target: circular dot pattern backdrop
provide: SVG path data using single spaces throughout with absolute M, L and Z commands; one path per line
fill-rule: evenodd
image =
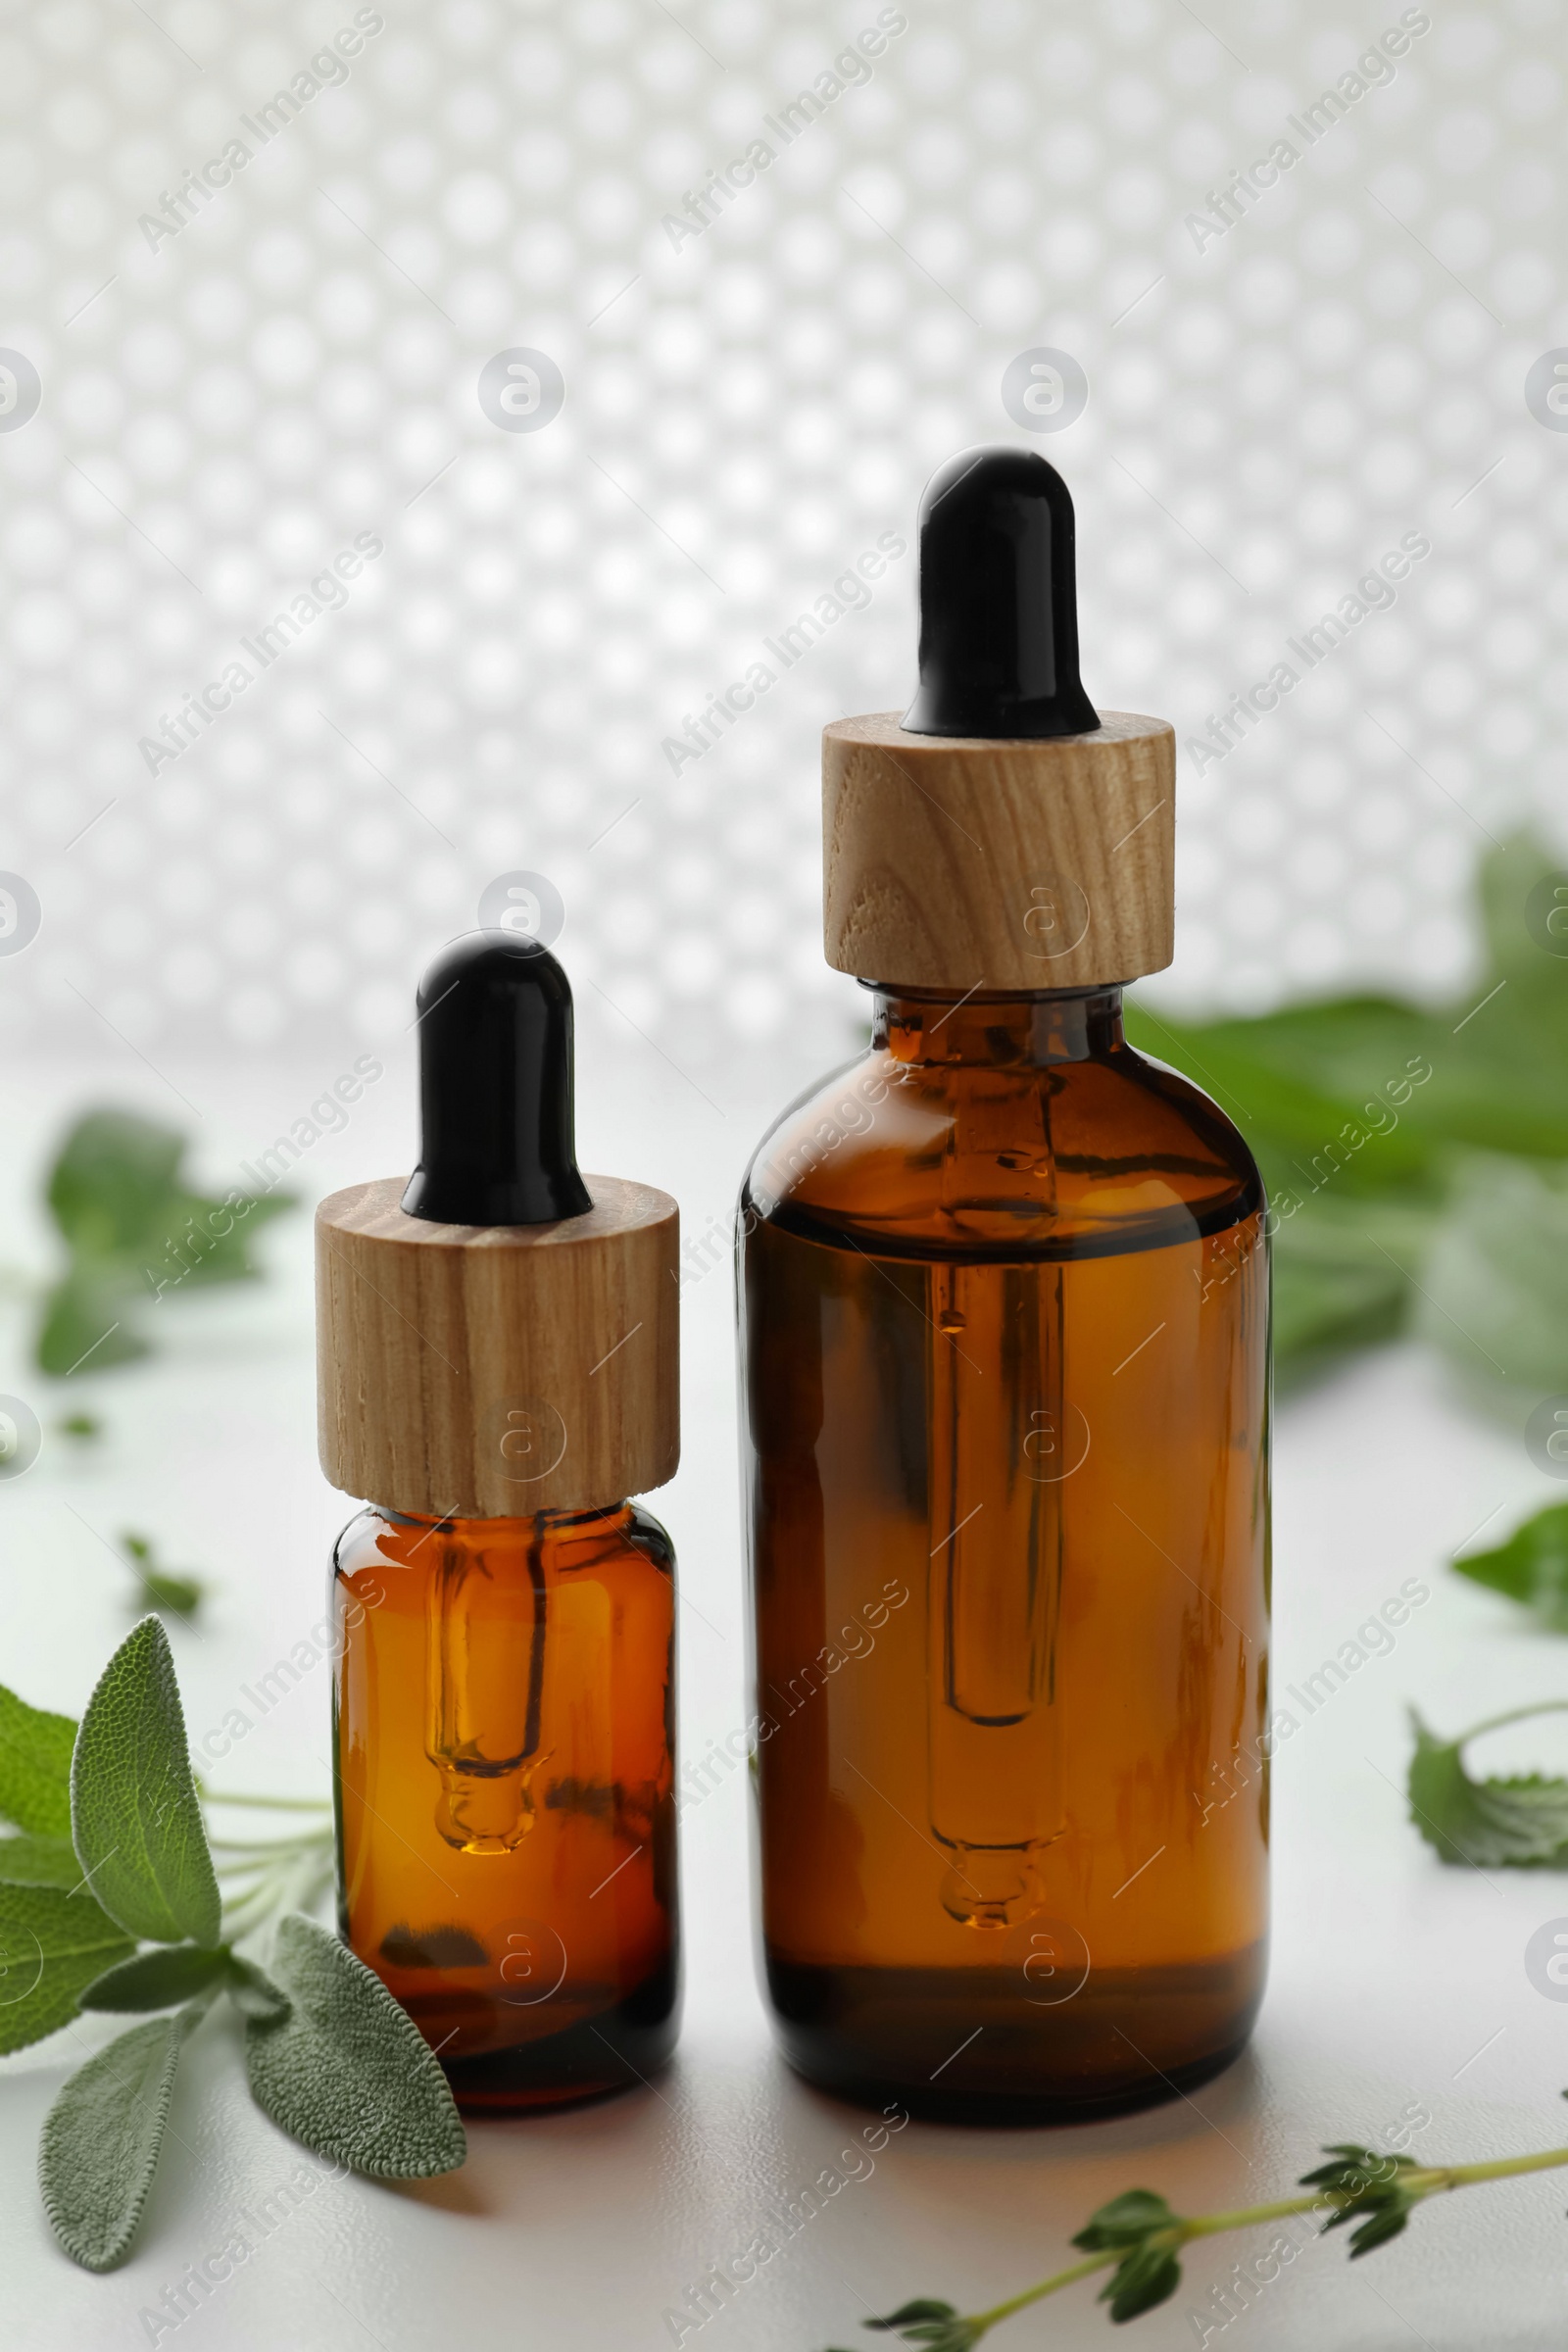
M 1179 961 L 1157 988 L 1175 1004 L 1245 1007 L 1356 983 L 1456 987 L 1473 953 L 1468 897 L 1476 856 L 1522 822 L 1563 838 L 1560 538 L 1568 513 L 1562 7 L 1552 0 L 1345 10 L 1336 0 L 906 0 L 815 8 L 726 0 L 28 1 L 1 35 L 0 419 L 5 659 L 0 864 L 37 893 L 39 933 L 0 968 L 8 1042 L 70 1046 L 108 1022 L 138 1049 L 287 1046 L 402 1028 L 417 970 L 499 881 L 512 906 L 558 906 L 568 970 L 664 1050 L 702 1058 L 856 997 L 820 960 L 817 734 L 838 713 L 904 707 L 914 682 L 914 516 L 923 481 L 956 448 L 1004 438 L 1047 453 L 1076 496 L 1085 683 L 1100 705 L 1168 714 L 1180 738 Z

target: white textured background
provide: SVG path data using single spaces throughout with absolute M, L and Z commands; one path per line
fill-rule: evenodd
M 1186 217 L 1361 54 L 1400 10 L 1178 0 L 907 0 L 908 29 L 702 234 L 673 249 L 661 218 L 877 16 L 874 0 L 831 8 L 648 0 L 385 0 L 383 31 L 185 227 L 151 250 L 137 221 L 354 17 L 350 1 L 28 0 L 4 29 L 0 340 L 38 369 L 39 412 L 1 437 L 0 860 L 38 892 L 42 933 L 0 970 L 7 1040 L 174 1053 L 383 1041 L 404 1027 L 415 973 L 504 870 L 544 872 L 564 898 L 567 969 L 691 1069 L 808 1014 L 831 1030 L 858 1007 L 819 962 L 816 732 L 836 712 L 902 705 L 912 685 L 913 551 L 714 747 L 673 778 L 661 743 L 887 529 L 909 533 L 923 479 L 956 446 L 1025 435 L 1002 405 L 1007 363 L 1039 344 L 1077 358 L 1091 386 L 1081 418 L 1032 441 L 1063 468 L 1078 500 L 1086 684 L 1099 703 L 1169 714 L 1184 740 L 1407 530 L 1428 535 L 1432 557 L 1224 762 L 1182 770 L 1178 1003 L 1250 1004 L 1360 979 L 1457 985 L 1469 951 L 1466 883 L 1487 835 L 1556 803 L 1562 680 L 1550 677 L 1568 441 L 1526 408 L 1525 373 L 1568 329 L 1561 290 L 1563 9 L 1553 0 L 1433 9 L 1431 30 L 1234 228 L 1199 249 Z M 197 742 L 150 777 L 137 744 L 358 534 L 386 552 Z M 564 376 L 564 407 L 542 431 L 499 431 L 476 398 L 484 362 L 516 345 L 545 351 Z
M 905 0 L 909 29 L 703 234 L 671 248 L 661 218 L 875 19 L 881 0 L 829 9 L 653 0 L 383 0 L 384 30 L 185 227 L 151 250 L 137 222 L 353 19 L 356 0 L 14 0 L 0 26 L 0 341 L 42 380 L 36 415 L 0 409 L 0 865 L 36 891 L 43 926 L 19 954 L 0 896 L 0 1257 L 48 1258 L 35 1178 L 68 1116 L 98 1095 L 197 1129 L 203 1181 L 220 1192 L 365 1049 L 386 1075 L 289 1177 L 306 1194 L 412 1164 L 414 977 L 499 874 L 526 868 L 555 883 L 582 1019 L 582 1158 L 671 1186 L 710 1269 L 684 1299 L 686 1467 L 656 1502 L 682 1553 L 682 1742 L 694 1757 L 745 1717 L 725 1224 L 749 1142 L 861 1008 L 819 959 L 816 734 L 839 711 L 902 707 L 913 684 L 912 552 L 705 757 L 672 777 L 662 743 L 887 530 L 908 534 L 928 472 L 966 442 L 1028 438 L 1065 471 L 1079 504 L 1086 684 L 1099 703 L 1169 714 L 1184 742 L 1408 531 L 1433 547 L 1399 591 L 1222 762 L 1182 761 L 1177 1004 L 1250 1005 L 1357 981 L 1461 984 L 1475 856 L 1526 816 L 1568 840 L 1558 757 L 1567 439 L 1526 407 L 1526 374 L 1568 339 L 1562 83 L 1568 29 L 1556 0 L 1449 7 L 1240 224 L 1198 249 L 1186 218 L 1399 18 L 1396 1 Z M 1455 1539 L 1551 1498 L 1514 1437 L 1462 1415 L 1413 1348 L 1374 1356 L 1280 1415 L 1280 1678 L 1309 1672 L 1408 1573 L 1433 1589 L 1403 1644 L 1279 1759 L 1278 1963 L 1253 2054 L 1196 2100 L 1061 2135 L 917 2128 L 701 2341 L 705 2352 L 808 2352 L 912 2292 L 987 2301 L 1038 2278 L 1100 2200 L 1141 2180 L 1192 2210 L 1282 2193 L 1329 2133 L 1379 2137 L 1419 2099 L 1433 2156 L 1503 2155 L 1561 2135 L 1562 2019 L 1529 1984 L 1522 1953 L 1566 1902 L 1555 1879 L 1443 1872 L 1404 1821 L 1405 1698 L 1442 1726 L 1562 1689 L 1562 1667 L 1442 1562 Z M 669 2076 L 607 2108 L 476 2131 L 466 2174 L 404 2193 L 353 2180 L 323 2196 L 172 2341 L 228 2352 L 422 2352 L 454 2331 L 612 2352 L 669 2345 L 664 2310 L 844 2145 L 845 2119 L 771 2057 L 747 1960 L 744 1792 L 733 1779 L 683 1820 L 691 2021 Z M 179 1304 L 150 1365 L 41 1389 L 21 1296 L 0 1316 L 0 1372 L 49 1426 L 37 1468 L 6 1491 L 3 1678 L 35 1702 L 75 1709 L 128 1621 L 118 1531 L 138 1525 L 215 1585 L 201 1624 L 172 1633 L 191 1720 L 205 1728 L 318 1617 L 329 1536 L 351 1507 L 314 1470 L 307 1218 L 277 1226 L 266 1290 Z M 146 2342 L 145 2310 L 289 2172 L 294 2152 L 245 2101 L 236 2053 L 215 2026 L 186 2058 L 162 2176 L 131 2262 L 108 2281 L 72 2271 L 51 2241 L 33 2183 L 38 2122 L 95 2034 L 83 2026 L 6 2064 L 0 2100 L 0 2254 L 8 2352 Z M 1330 2242 L 1222 2345 L 1536 2352 L 1562 2333 L 1562 2188 L 1548 2180 L 1455 2200 L 1368 2266 Z M 201 739 L 150 776 L 136 746 L 362 532 L 384 552 Z M 308 1686 L 235 1762 L 233 1787 L 325 1786 L 325 1699 Z M 1078 361 L 1090 400 L 1064 430 L 1029 437 L 1002 402 L 1006 368 L 1041 345 Z M 476 396 L 485 364 L 518 346 L 550 356 L 566 398 L 540 431 L 500 431 Z M 1152 2352 L 1193 2343 L 1243 2241 L 1194 2253 L 1181 2298 L 1138 2328 Z M 1089 2297 L 1018 2326 L 1023 2346 L 1110 2342 Z M 105 1416 L 101 1446 L 78 1460 L 56 1429 L 62 1396 Z M 1539 1725 L 1507 1762 L 1551 1760 Z

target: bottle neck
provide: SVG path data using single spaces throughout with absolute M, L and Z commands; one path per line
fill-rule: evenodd
M 956 1064 L 997 1068 L 1035 1067 L 1099 1059 L 1124 1043 L 1121 986 L 1000 996 L 975 991 L 964 997 L 873 985 L 874 1003 L 872 1047 L 908 1065 Z
M 452 1515 L 441 1517 L 383 1509 L 382 1515 L 397 1525 L 414 1530 L 421 1542 L 427 1536 L 441 1530 L 485 1528 L 498 1531 L 514 1543 L 528 1543 L 555 1536 L 573 1537 L 603 1530 L 615 1531 L 630 1523 L 634 1508 L 628 1499 L 609 1504 L 574 1510 L 548 1509 L 535 1514 L 526 1513 L 482 1519 Z

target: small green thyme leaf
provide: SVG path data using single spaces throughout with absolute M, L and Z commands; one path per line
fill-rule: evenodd
M 77 2016 L 80 1993 L 111 1965 L 128 1955 L 132 1942 L 86 1892 L 72 1893 L 52 1886 L 0 1885 L 0 2053 L 19 2049 L 58 2030 Z
M 70 1775 L 76 1726 L 71 1718 L 29 1706 L 7 1688 L 0 1685 L 0 1817 L 24 1831 L 57 1838 L 71 1835 Z
M 1171 2246 L 1156 2236 L 1133 2248 L 1120 2262 L 1099 2299 L 1108 2303 L 1110 2320 L 1120 2325 L 1167 2300 L 1176 2290 L 1182 2276 L 1179 2260 Z
M 1367 2187 L 1387 2180 L 1400 2169 L 1414 2169 L 1414 2160 L 1405 2154 L 1384 2155 L 1355 2143 L 1327 2144 L 1324 2151 L 1332 2161 L 1299 2178 L 1299 2186 L 1319 2185 L 1351 2194 L 1359 2194 Z
M 270 1972 L 291 2003 L 287 2016 L 271 2022 L 252 2016 L 246 2027 L 246 2063 L 252 2092 L 261 2108 L 283 2130 L 324 2157 L 375 2178 L 422 2178 L 449 2172 L 465 2162 L 467 2144 L 455 2103 L 438 2062 L 413 2023 L 374 1974 L 324 1928 L 298 1913 L 280 1922 Z
M 895 2312 L 883 2318 L 874 2318 L 863 2323 L 867 2329 L 875 2331 L 891 2331 L 900 2329 L 914 2322 L 950 2319 L 956 2316 L 956 2307 L 944 2301 L 926 2298 L 907 2301 Z
M 1352 2260 L 1370 2251 L 1400 2233 L 1405 2229 L 1412 2203 L 1405 2199 L 1396 2199 L 1366 2219 L 1350 2235 L 1350 2255 Z
M 1408 1769 L 1407 1788 L 1412 1823 L 1446 1863 L 1475 1867 L 1568 1867 L 1568 1781 L 1537 1775 L 1475 1780 L 1464 1770 L 1463 1751 L 1468 1741 L 1500 1725 L 1538 1712 L 1556 1711 L 1551 1706 L 1517 1710 L 1517 1714 L 1482 1723 L 1452 1741 L 1439 1740 L 1411 1710 L 1415 1746 Z
M 74 2261 L 96 2273 L 114 2268 L 127 2251 L 144 2208 L 158 2161 L 181 2045 L 208 2003 L 198 1999 L 174 2015 L 134 2028 L 98 2052 L 63 2086 L 46 2119 L 39 2147 L 39 2179 L 44 2204 L 58 2240 Z
M 111 1658 L 86 1708 L 76 1743 L 72 1778 L 74 1841 L 103 1908 L 137 1937 L 169 1943 L 189 1939 L 208 1946 L 220 1940 L 220 1901 L 189 1761 L 183 1715 L 167 1635 L 155 1615 L 142 1619 Z
M 1457 1556 L 1452 1563 L 1460 1574 L 1531 1609 L 1542 1624 L 1556 1632 L 1568 1632 L 1568 1501 L 1547 1506 L 1518 1527 L 1502 1545 Z
M 1152 2231 L 1175 2225 L 1178 2219 L 1164 2199 L 1153 2192 L 1136 2188 L 1123 2193 L 1098 2210 L 1085 2228 L 1071 2242 L 1089 2252 L 1123 2246 L 1137 2246 Z
M 959 2316 L 954 2306 L 938 2299 L 918 2298 L 906 2303 L 886 2318 L 868 2320 L 861 2324 L 869 2330 L 899 2333 L 906 2343 L 922 2347 L 924 2352 L 969 2352 L 984 2331 L 983 2325 Z

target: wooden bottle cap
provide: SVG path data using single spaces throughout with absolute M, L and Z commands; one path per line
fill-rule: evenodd
M 893 712 L 843 719 L 827 726 L 823 739 L 824 934 L 827 961 L 835 968 L 883 985 L 963 992 L 1040 991 L 1116 984 L 1166 966 L 1174 953 L 1174 731 L 1162 719 L 1107 711 L 1096 732 L 1036 741 L 911 734 Z
M 406 1177 L 356 1185 L 330 1196 L 316 1212 L 319 1455 L 327 1479 L 348 1493 L 403 1514 L 494 1518 L 604 1507 L 658 1487 L 673 1476 L 679 1455 L 677 1203 L 661 1190 L 618 1178 L 585 1176 L 593 1206 L 587 1213 L 538 1225 L 485 1227 L 436 1223 L 401 1210 Z

